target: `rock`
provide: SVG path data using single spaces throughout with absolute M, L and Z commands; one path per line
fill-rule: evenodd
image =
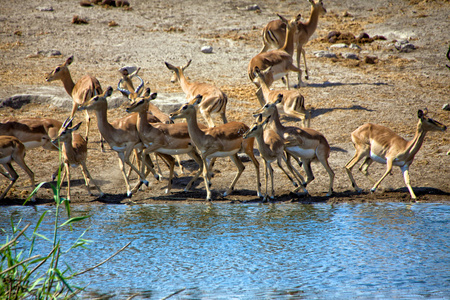
M 252 4 L 254 5 L 250 5 L 246 7 L 246 10 L 251 11 L 255 11 L 260 10 L 260 7 L 256 4 Z
M 361 50 L 362 48 L 358 45 L 353 43 L 351 44 L 350 44 L 349 48 L 352 49 L 357 50 Z
M 408 41 L 406 40 L 399 40 L 401 41 L 397 41 L 394 45 L 395 48 L 400 52 L 408 53 L 416 49 L 416 47 Z
M 339 37 L 341 33 L 338 31 L 330 31 L 327 35 L 327 39 L 330 39 L 335 37 Z
M 51 7 L 37 7 L 36 10 L 43 11 L 54 11 L 53 7 L 49 6 Z
M 314 55 L 317 57 L 334 58 L 337 58 L 337 55 L 334 53 L 328 51 L 320 50 L 322 51 L 318 51 L 314 52 Z
M 345 59 L 353 59 L 358 60 L 359 58 L 357 54 L 349 52 L 345 52 L 341 54 Z
M 61 56 L 62 54 L 59 50 L 55 50 L 51 49 L 53 50 L 40 50 L 36 53 L 39 55 L 41 55 L 46 57 Z
M 378 59 L 376 56 L 367 56 L 364 58 L 364 62 L 368 64 L 376 64 L 376 63 Z
M 337 49 L 348 48 L 348 45 L 344 43 L 340 43 L 332 45 L 331 44 L 330 49 Z
M 208 54 L 213 52 L 213 50 L 212 46 L 204 46 L 201 48 L 201 52 L 203 53 L 207 53 Z
M 446 104 L 444 104 L 442 108 L 443 110 L 450 111 L 450 104 L 448 103 Z
M 358 37 L 357 39 L 367 39 L 371 37 L 366 33 L 361 33 Z

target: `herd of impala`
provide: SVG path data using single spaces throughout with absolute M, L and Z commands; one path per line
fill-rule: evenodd
M 174 174 L 175 158 L 182 169 L 180 154 L 187 154 L 198 163 L 199 169 L 184 189 L 188 191 L 201 174 L 204 179 L 207 200 L 212 200 L 211 185 L 211 169 L 216 157 L 229 157 L 239 169 L 225 195 L 230 194 L 245 168 L 237 153 L 244 152 L 250 158 L 255 168 L 256 176 L 255 184 L 258 197 L 274 198 L 272 162 L 276 161 L 278 165 L 295 187 L 295 192 L 301 189 L 307 194 L 306 186 L 314 179 L 311 167 L 311 161 L 320 161 L 329 176 L 329 188 L 326 196 L 331 196 L 333 192 L 334 173 L 329 164 L 330 146 L 323 134 L 310 128 L 310 114 L 305 110 L 304 99 L 298 89 L 290 90 L 288 73 L 292 71 L 298 74 L 298 88 L 304 85 L 301 78 L 300 60 L 303 53 L 306 77 L 308 79 L 304 46 L 315 31 L 320 15 L 327 13 L 322 1 L 307 0 L 311 3 L 310 19 L 306 22 L 300 22 L 301 14 L 290 20 L 281 17 L 267 24 L 262 30 L 263 48 L 248 64 L 248 76 L 257 88 L 256 94 L 261 106 L 254 114 L 255 121 L 251 128 L 241 122 L 228 122 L 226 117 L 227 95 L 214 85 L 189 81 L 183 73 L 191 62 L 178 67 L 166 62 L 166 67 L 173 72 L 172 82 L 179 82 L 188 102 L 179 109 L 168 116 L 151 102 L 157 95 L 144 88 L 144 82 L 138 75 L 139 69 L 123 68 L 118 71 L 122 76 L 116 88 L 130 100 L 127 116 L 110 122 L 107 115 L 108 98 L 113 92 L 112 86 L 103 91 L 98 80 L 90 75 L 85 75 L 75 83 L 70 74 L 68 66 L 74 61 L 72 56 L 47 75 L 46 81 L 61 80 L 67 92 L 73 99 L 73 106 L 70 116 L 63 122 L 46 118 L 11 118 L 0 121 L 0 162 L 4 167 L 0 172 L 11 181 L 0 196 L 0 200 L 4 198 L 19 176 L 10 163 L 14 160 L 29 176 L 34 189 L 34 174 L 24 161 L 25 151 L 42 146 L 45 150 L 62 151 L 64 164 L 56 169 L 53 179 L 61 167 L 63 180 L 67 175 L 67 198 L 70 199 L 70 167 L 80 165 L 88 193 L 91 194 L 90 185 L 91 180 L 102 197 L 103 192 L 88 171 L 86 164 L 90 117 L 88 111 L 94 111 L 101 136 L 101 148 L 104 152 L 103 139 L 117 153 L 128 197 L 137 192 L 143 184 L 148 185 L 147 175 L 151 172 L 159 181 L 162 177 L 160 169 L 156 172 L 150 154 L 156 159 L 160 158 L 169 168 L 170 172 L 166 193 L 170 191 Z M 428 131 L 446 131 L 446 126 L 426 116 L 426 112 L 419 110 L 417 127 L 413 140 L 407 141 L 386 127 L 369 123 L 363 125 L 350 134 L 356 152 L 354 157 L 344 166 L 355 190 L 360 191 L 352 175 L 352 169 L 360 160 L 364 160 L 359 170 L 373 182 L 372 193 L 390 172 L 393 166 L 400 166 L 405 182 L 412 198 L 416 198 L 410 183 L 408 170 Z M 86 137 L 75 132 L 80 126 L 81 122 L 72 127 L 72 121 L 78 109 L 86 112 Z M 367 172 L 373 161 L 386 164 L 386 172 L 377 182 Z M 261 195 L 259 163 L 254 154 L 255 140 L 265 168 L 265 195 Z M 300 119 L 302 126 L 284 126 L 280 120 L 280 113 Z M 271 83 L 282 78 L 288 88 L 275 90 L 270 89 Z M 306 181 L 291 163 L 291 157 L 305 170 Z M 135 172 L 139 177 L 139 182 L 132 188 L 129 182 L 130 172 Z M 224 124 L 215 125 L 211 116 L 214 112 L 219 114 Z M 197 111 L 202 115 L 209 127 L 197 123 Z M 133 77 L 140 79 L 140 84 L 134 89 Z M 174 123 L 174 119 L 186 119 L 186 122 Z M 268 177 L 270 173 L 271 189 L 268 188 Z M 292 59 L 296 50 L 296 66 Z M 287 170 L 281 165 L 285 162 Z M 127 173 L 126 164 L 130 168 Z

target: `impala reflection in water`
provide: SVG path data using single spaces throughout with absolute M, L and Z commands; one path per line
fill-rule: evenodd
M 64 227 L 60 237 L 67 245 L 88 228 L 84 238 L 93 240 L 89 250 L 81 249 L 62 259 L 76 270 L 82 270 L 104 260 L 128 242 L 132 242 L 128 248 L 105 265 L 75 279 L 78 285 L 89 285 L 81 298 L 107 297 L 123 299 L 135 294 L 147 299 L 160 299 L 184 288 L 177 296 L 181 299 L 288 299 L 311 298 L 448 298 L 450 294 L 450 240 L 449 227 L 450 205 L 444 204 L 332 204 L 274 204 L 269 205 L 189 204 L 76 206 L 72 207 L 72 216 L 92 215 L 77 225 L 71 231 Z M 16 221 L 35 224 L 40 216 L 48 207 L 37 206 L 35 210 L 29 207 L 4 207 L 0 212 L 0 227 L 10 232 L 10 216 Z M 40 229 L 41 234 L 50 235 L 53 225 L 52 216 L 48 213 Z M 44 253 L 50 249 L 50 245 L 45 241 L 38 245 Z

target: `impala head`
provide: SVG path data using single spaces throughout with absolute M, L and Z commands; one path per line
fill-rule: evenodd
M 189 60 L 186 65 L 178 67 L 176 67 L 166 62 L 165 63 L 166 67 L 170 70 L 173 71 L 173 75 L 170 80 L 173 83 L 177 82 L 180 78 L 180 74 L 182 74 L 185 69 L 189 66 L 192 60 Z
M 261 84 L 261 80 L 262 81 L 268 86 L 269 86 L 273 83 L 274 79 L 273 77 L 272 66 L 271 66 L 263 70 L 261 70 L 257 67 L 255 67 L 254 74 L 254 79 L 253 81 Z
M 173 120 L 183 118 L 187 118 L 192 115 L 196 115 L 196 107 L 201 103 L 202 97 L 201 95 L 197 95 L 195 98 L 188 103 L 184 104 L 181 108 L 174 112 L 169 115 L 171 120 Z
M 110 85 L 102 94 L 94 96 L 83 104 L 79 106 L 78 110 L 95 110 L 99 109 L 103 106 L 107 106 L 107 97 L 111 96 L 113 92 L 113 89 Z
M 325 8 L 322 0 L 320 0 L 317 2 L 316 2 L 313 0 L 307 0 L 310 2 L 313 11 L 318 11 L 319 15 L 322 15 L 326 13 L 327 12 L 326 8 Z
M 418 111 L 418 118 L 420 119 L 419 124 L 423 131 L 444 131 L 448 128 L 446 126 L 439 122 L 427 117 L 426 116 L 428 112 L 426 108 L 425 111 L 419 110 Z
M 283 96 L 283 94 L 278 94 L 277 99 L 275 102 L 271 103 L 267 103 L 259 109 L 253 113 L 253 116 L 256 117 L 259 115 L 264 118 L 265 117 L 273 116 L 277 109 L 276 105 L 282 102 Z
M 259 136 L 264 129 L 264 127 L 270 120 L 271 116 L 268 116 L 263 122 L 262 119 L 262 114 L 257 114 L 256 119 L 256 121 L 248 131 L 244 133 L 243 138 L 246 139 L 251 137 L 255 137 Z
M 66 61 L 62 64 L 56 67 L 56 68 L 46 75 L 46 81 L 48 82 L 61 79 L 65 76 L 66 76 L 68 72 L 69 72 L 68 67 L 73 61 L 73 56 L 70 56 L 70 57 L 66 59 Z
M 63 143 L 66 142 L 71 141 L 72 137 L 72 133 L 80 128 L 82 122 L 80 122 L 76 125 L 72 127 L 71 126 L 73 118 L 68 117 L 64 122 L 60 129 L 58 133 L 58 136 L 51 142 L 55 145 L 57 145 L 59 141 Z
M 127 112 L 130 113 L 134 112 L 147 111 L 149 106 L 150 105 L 148 105 L 150 101 L 156 99 L 157 95 L 157 93 L 151 93 L 153 94 L 146 95 L 139 97 L 130 103 L 130 104 L 126 109 Z M 148 87 L 148 91 L 150 90 Z

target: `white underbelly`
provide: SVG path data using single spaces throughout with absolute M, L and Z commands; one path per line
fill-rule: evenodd
M 192 148 L 173 149 L 161 148 L 159 148 L 157 151 L 157 152 L 170 155 L 176 155 L 185 154 L 190 152 Z
M 297 146 L 293 146 L 295 147 L 289 147 L 285 148 L 290 152 L 293 153 L 297 156 L 307 159 L 312 159 L 316 156 L 315 151 L 315 149 L 304 149 Z
M 381 157 L 371 152 L 370 155 L 371 159 L 377 162 L 382 164 L 386 164 L 386 162 L 387 162 L 385 157 Z M 404 165 L 405 165 L 405 163 L 404 161 L 400 161 L 396 159 L 394 159 L 393 164 L 394 166 L 398 166 L 400 167 Z
M 29 141 L 27 142 L 23 142 L 23 146 L 24 145 L 26 149 L 31 149 L 36 148 L 42 146 L 43 146 L 44 143 L 41 141 Z
M 236 150 L 228 151 L 220 151 L 216 152 L 211 155 L 207 156 L 210 157 L 227 157 L 235 154 L 240 150 L 238 149 L 234 149 Z
M 274 74 L 273 78 L 274 80 L 278 80 L 285 76 L 287 73 L 288 72 L 284 72 L 280 73 Z
M 11 159 L 12 161 L 10 154 L 9 156 L 1 158 L 0 160 L 0 164 L 5 164 L 11 162 Z

